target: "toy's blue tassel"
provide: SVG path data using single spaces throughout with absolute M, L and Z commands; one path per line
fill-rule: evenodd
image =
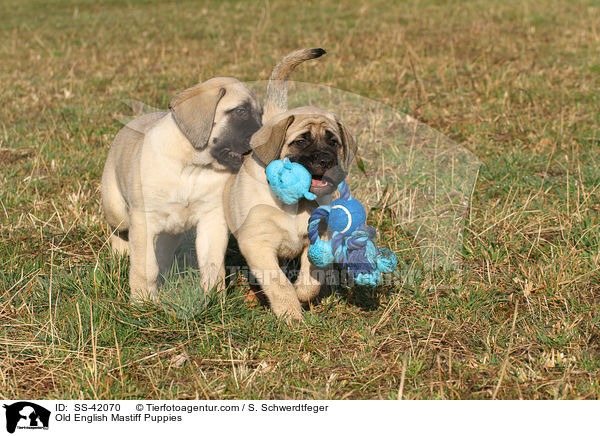
M 380 282 L 381 278 L 381 274 L 379 271 L 375 271 L 371 273 L 359 273 L 354 275 L 354 279 L 355 283 L 361 286 L 366 286 L 373 287 L 377 286 Z
M 377 268 L 383 273 L 390 273 L 394 271 L 397 266 L 397 258 L 395 253 L 390 250 L 386 248 L 380 248 L 377 257 Z
M 330 244 L 326 242 L 319 239 L 315 244 L 311 244 L 308 251 L 308 258 L 310 262 L 314 265 L 318 267 L 323 268 L 332 263 L 335 259 L 332 252 Z

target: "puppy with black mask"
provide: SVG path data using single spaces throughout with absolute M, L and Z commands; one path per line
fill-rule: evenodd
M 245 158 L 242 169 L 228 181 L 224 194 L 225 213 L 229 228 L 237 239 L 239 247 L 252 273 L 260 284 L 275 314 L 288 320 L 299 320 L 303 318 L 301 303 L 307 302 L 318 295 L 325 273 L 308 261 L 309 242 L 307 228 L 311 213 L 318 205 L 317 200 L 325 205 L 331 201 L 331 194 L 345 177 L 356 148 L 355 138 L 335 114 L 313 107 L 301 107 L 272 116 L 251 139 L 253 153 Z M 265 168 L 271 161 L 284 158 L 302 164 L 312 175 L 311 192 L 318 196 L 316 202 L 303 199 L 297 204 L 289 205 L 282 202 L 271 190 L 266 177 Z M 278 260 L 295 258 L 301 254 L 301 266 L 296 282 L 292 284 L 280 267 Z

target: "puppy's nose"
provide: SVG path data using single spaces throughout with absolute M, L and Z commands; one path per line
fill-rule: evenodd
M 321 156 L 319 160 L 318 161 L 319 166 L 320 166 L 325 169 L 331 168 L 335 163 L 335 159 L 330 156 Z

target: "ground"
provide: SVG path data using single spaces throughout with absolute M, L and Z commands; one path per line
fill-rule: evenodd
M 0 399 L 70 398 L 119 399 L 149 398 L 360 399 L 509 399 L 600 398 L 599 188 L 598 154 L 600 6 L 594 1 L 370 1 L 268 2 L 119 2 L 4 0 L 0 5 L 0 217 Z M 99 183 L 109 144 L 121 125 L 113 115 L 131 112 L 121 101 L 132 98 L 163 109 L 176 92 L 213 76 L 234 76 L 244 81 L 265 80 L 280 56 L 301 47 L 324 47 L 328 53 L 319 66 L 302 66 L 294 78 L 354 92 L 405 112 L 454 140 L 479 158 L 482 163 L 465 222 L 460 282 L 454 287 L 433 287 L 425 280 L 370 292 L 342 289 L 325 296 L 307 312 L 306 323 L 290 327 L 277 321 L 266 307 L 246 302 L 247 283 L 235 281 L 225 296 L 214 299 L 194 317 L 182 318 L 152 306 L 137 308 L 128 304 L 127 259 L 114 258 L 107 247 L 108 231 L 101 216 Z M 403 237 L 382 209 L 370 211 L 369 221 L 380 223 L 385 241 Z

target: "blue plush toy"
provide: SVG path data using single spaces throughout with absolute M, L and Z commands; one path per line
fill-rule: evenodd
M 365 286 L 375 286 L 380 283 L 382 273 L 392 273 L 397 265 L 396 255 L 387 248 L 378 248 L 373 241 L 376 235 L 375 229 L 365 225 L 366 219 L 366 213 L 361 203 L 357 200 L 351 197 L 347 183 L 345 181 L 337 185 L 341 196 L 328 206 L 322 206 L 314 210 L 309 220 L 308 234 L 311 245 L 308 252 L 308 258 L 315 266 L 324 267 L 334 262 L 347 269 L 353 276 L 356 283 Z M 319 224 L 324 217 L 333 233 L 331 241 L 327 242 L 320 239 L 318 231 Z
M 293 162 L 286 158 L 282 160 L 274 160 L 266 167 L 266 175 L 272 191 L 280 200 L 289 205 L 297 203 L 300 199 L 305 198 L 309 200 L 315 200 L 317 196 L 309 191 L 311 185 L 312 177 L 310 173 L 301 164 Z

